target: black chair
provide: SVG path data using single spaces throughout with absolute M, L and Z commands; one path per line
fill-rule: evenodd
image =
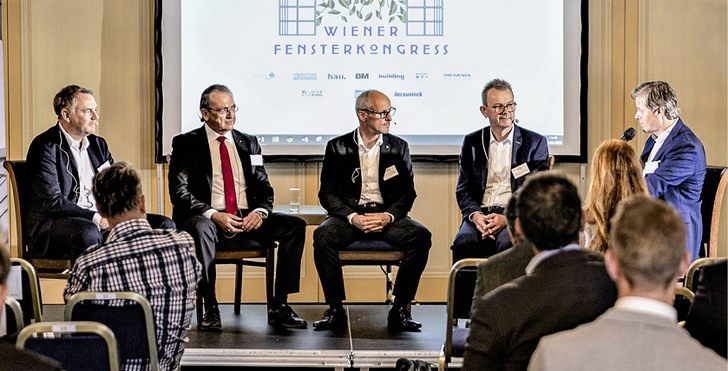
M 684 287 L 675 287 L 675 297 L 673 305 L 677 312 L 678 316 L 678 322 L 683 322 L 686 318 L 690 307 L 695 297 L 694 292 Z
M 466 327 L 458 327 L 458 318 L 469 318 L 469 310 L 461 315 L 466 317 L 455 317 L 455 313 L 456 303 L 460 298 L 456 296 L 456 279 L 460 271 L 467 268 L 474 269 L 478 263 L 488 259 L 480 259 L 471 258 L 460 260 L 454 264 L 450 271 L 448 282 L 447 301 L 447 314 L 446 337 L 439 358 L 438 370 L 447 370 L 455 357 L 459 358 L 463 357 L 466 344 L 470 329 Z M 468 298 L 468 302 L 472 302 L 473 290 Z
M 27 196 L 29 192 L 32 192 L 32 188 L 27 179 L 26 172 L 26 162 L 21 160 L 17 161 L 12 161 L 6 160 L 3 165 L 7 171 L 10 182 L 10 189 L 14 200 L 13 207 L 15 218 L 17 241 L 21 251 L 22 257 L 27 260 L 35 267 L 38 272 L 39 277 L 46 278 L 51 278 L 68 279 L 68 274 L 64 272 L 71 269 L 71 264 L 70 259 L 55 259 L 39 258 L 33 257 L 30 253 L 30 237 L 27 231 L 22 227 L 26 224 L 27 218 Z
M 113 331 L 118 345 L 119 359 L 123 365 L 127 359 L 143 359 L 149 361 L 150 369 L 154 371 L 159 370 L 158 353 L 157 353 L 154 318 L 151 306 L 148 300 L 140 294 L 135 292 L 86 292 L 75 293 L 66 304 L 64 312 L 64 321 L 89 321 L 102 323 Z
M 5 300 L 5 309 L 4 313 L 6 314 L 6 331 L 7 335 L 16 333 L 21 330 L 24 326 L 23 314 L 22 309 L 19 302 L 13 298 L 8 296 Z
M 342 265 L 378 265 L 381 267 L 387 267 L 382 269 L 386 277 L 386 297 L 385 302 L 391 305 L 393 298 L 393 290 L 392 265 L 399 266 L 403 257 L 404 253 L 389 243 L 379 240 L 359 240 L 350 244 L 337 253 Z
M 261 267 L 265 267 L 266 293 L 266 298 L 268 302 L 273 298 L 275 255 L 276 244 L 268 247 L 262 245 L 258 242 L 253 240 L 244 240 L 239 247 L 244 250 L 217 250 L 213 264 L 232 264 L 236 266 L 235 280 L 234 311 L 235 315 L 240 313 L 242 291 L 243 265 Z M 203 319 L 203 298 L 198 288 L 196 298 L 196 312 L 198 327 Z M 263 258 L 263 261 L 249 260 L 249 259 Z
M 33 266 L 29 264 L 26 260 L 18 258 L 10 258 L 11 266 L 20 266 L 22 290 L 22 298 L 17 298 L 22 309 L 25 325 L 29 324 L 33 321 L 38 322 L 42 321 L 42 303 L 39 280 L 37 275 Z
M 701 242 L 703 247 L 700 251 L 700 257 L 717 257 L 718 243 L 718 236 L 720 221 L 720 217 L 723 197 L 728 183 L 728 172 L 725 167 L 707 167 L 703 189 L 701 195 L 702 204 L 701 211 L 703 222 L 703 234 Z
M 702 267 L 709 265 L 719 264 L 725 262 L 726 258 L 700 258 L 691 263 L 686 273 L 683 282 L 683 286 L 695 293 L 697 289 L 697 281 L 695 278 L 699 276 L 698 273 Z

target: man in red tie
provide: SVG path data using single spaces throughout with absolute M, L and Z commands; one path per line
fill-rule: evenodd
M 215 291 L 215 275 L 214 254 L 217 249 L 234 250 L 249 248 L 251 239 L 263 246 L 271 245 L 275 241 L 279 242 L 274 297 L 268 302 L 268 320 L 271 325 L 295 328 L 304 328 L 308 325 L 287 305 L 287 295 L 299 291 L 300 265 L 305 235 L 305 222 L 296 216 L 272 212 L 274 197 L 263 163 L 260 147 L 255 136 L 248 135 L 233 129 L 238 108 L 235 104 L 232 92 L 225 85 L 212 85 L 202 92 L 200 104 L 201 119 L 205 124 L 198 129 L 176 136 L 173 140 L 169 171 L 169 188 L 173 209 L 173 218 L 178 227 L 190 233 L 195 241 L 197 256 L 203 266 L 203 272 L 199 287 L 204 299 L 205 312 L 202 323 L 197 326 L 204 331 L 222 331 Z

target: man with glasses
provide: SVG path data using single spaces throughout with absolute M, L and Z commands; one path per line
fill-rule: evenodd
M 431 244 L 431 234 L 428 229 L 407 216 L 416 197 L 408 145 L 404 140 L 389 134 L 389 126 L 395 111 L 386 95 L 376 90 L 368 90 L 358 95 L 355 110 L 359 123 L 358 129 L 330 140 L 327 144 L 321 172 L 321 185 L 319 196 L 321 204 L 328 212 L 327 219 L 314 231 L 314 258 L 326 300 L 330 307 L 322 319 L 314 323 L 315 330 L 342 330 L 346 328 L 347 317 L 342 304 L 345 297 L 341 263 L 338 257 L 338 250 L 357 240 L 368 239 L 386 241 L 404 252 L 394 288 L 394 304 L 388 315 L 388 328 L 393 331 L 419 331 L 421 324 L 412 318 L 407 306 L 414 299 L 421 275 L 426 265 Z
M 173 210 L 173 218 L 180 228 L 190 233 L 195 241 L 197 256 L 203 266 L 202 278 L 198 286 L 204 300 L 205 313 L 202 323 L 197 324 L 201 331 L 222 332 L 220 316 L 215 291 L 216 268 L 214 262 L 215 250 L 237 250 L 249 245 L 249 239 L 258 242 L 264 247 L 279 243 L 274 297 L 268 302 L 268 321 L 271 325 L 292 328 L 305 328 L 308 324 L 296 314 L 287 303 L 287 294 L 299 292 L 300 267 L 305 235 L 305 223 L 301 218 L 286 214 L 272 212 L 274 193 L 263 165 L 261 150 L 256 137 L 234 130 L 237 109 L 232 93 L 228 87 L 215 84 L 203 90 L 199 107 L 203 126 L 187 133 L 176 136 L 173 140 L 169 171 L 169 189 Z
M 27 152 L 27 183 L 32 188 L 27 191 L 29 201 L 26 231 L 30 241 L 24 248 L 23 258 L 75 259 L 89 246 L 101 243 L 108 233 L 109 223 L 97 211 L 95 198 L 92 193 L 93 177 L 114 163 L 106 141 L 102 137 L 95 135 L 99 117 L 92 90 L 76 85 L 68 85 L 56 94 L 53 100 L 53 107 L 58 119 L 57 124 L 34 138 Z M 154 229 L 174 229 L 175 225 L 170 219 L 161 215 L 147 214 L 147 219 Z
M 548 159 L 549 155 L 546 137 L 520 127 L 514 124 L 516 105 L 511 86 L 506 80 L 494 79 L 487 83 L 482 92 L 482 105 L 479 110 L 489 121 L 490 125 L 465 136 L 459 160 L 459 176 L 456 191 L 457 200 L 463 216 L 462 224 L 451 247 L 454 262 L 465 258 L 485 258 L 510 248 L 512 244 L 506 228 L 504 209 L 511 196 L 523 183 L 529 174 L 548 169 Z

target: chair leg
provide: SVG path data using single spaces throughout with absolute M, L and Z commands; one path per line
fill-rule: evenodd
M 386 298 L 385 303 L 388 304 L 392 304 L 393 300 L 393 293 L 392 270 L 391 265 L 387 265 L 386 268 L 386 277 L 387 275 L 386 284 Z
M 273 299 L 274 295 L 274 279 L 275 257 L 275 249 L 267 249 L 266 264 L 266 295 L 267 303 L 270 304 Z
M 241 299 L 242 287 L 242 266 L 243 266 L 242 262 L 236 262 L 235 286 L 234 309 L 234 314 L 240 314 Z

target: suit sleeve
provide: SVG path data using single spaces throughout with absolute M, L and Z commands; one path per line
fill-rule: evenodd
M 264 166 L 260 165 L 252 166 L 253 183 L 255 181 L 255 187 L 251 187 L 250 183 L 246 186 L 252 194 L 247 197 L 250 201 L 249 209 L 263 208 L 270 212 L 272 211 L 274 200 L 274 190 L 269 181 L 267 173 Z M 252 137 L 252 139 L 249 139 L 250 145 L 250 153 L 253 155 L 261 155 L 261 150 L 256 137 Z
M 505 347 L 505 340 L 508 334 L 499 325 L 504 322 L 502 318 L 497 318 L 495 314 L 503 314 L 502 309 L 494 306 L 493 300 L 490 300 L 491 296 L 475 298 L 471 315 L 471 328 L 464 355 L 463 371 L 478 370 L 499 370 L 503 368 Z
M 549 166 L 548 161 L 549 155 L 548 144 L 546 138 L 540 135 L 539 138 L 535 145 L 535 149 L 533 153 L 532 159 L 528 165 L 532 172 L 537 172 L 542 171 L 549 170 Z
M 86 209 L 79 206 L 73 201 L 63 195 L 60 185 L 61 183 L 58 169 L 65 167 L 59 163 L 61 154 L 54 150 L 57 146 L 45 143 L 34 141 L 29 149 L 27 159 L 27 164 L 30 183 L 36 196 L 42 207 L 50 216 L 58 218 L 63 217 L 80 217 L 92 220 L 95 213 L 93 210 Z M 78 186 L 78 180 L 76 180 L 75 186 Z
M 456 195 L 457 201 L 463 216 L 464 217 L 468 216 L 474 212 L 480 211 L 480 205 L 483 200 L 475 200 L 474 195 L 478 194 L 481 187 L 480 178 L 473 173 L 474 163 L 473 145 L 470 141 L 467 135 L 463 142 L 459 159 L 459 173 L 456 191 Z M 487 169 L 482 170 L 487 172 Z
M 398 187 L 399 189 L 386 211 L 393 215 L 396 220 L 405 217 L 411 209 L 416 198 L 416 193 L 414 185 L 414 177 L 413 168 L 407 143 L 405 141 L 401 153 L 399 168 L 407 176 L 402 178 L 401 183 Z M 382 189 L 382 185 L 380 183 L 380 189 Z
M 196 198 L 191 191 L 191 177 L 195 176 L 200 177 L 205 177 L 205 174 L 195 173 L 193 155 L 198 151 L 194 151 L 189 144 L 184 142 L 184 138 L 178 136 L 173 139 L 168 178 L 171 202 L 175 207 L 184 210 L 184 214 L 201 215 L 212 207 Z
M 321 184 L 319 192 L 319 199 L 322 205 L 327 211 L 329 215 L 333 215 L 345 218 L 350 214 L 356 212 L 351 205 L 345 202 L 344 198 L 340 191 L 346 187 L 351 187 L 351 184 L 341 184 L 341 178 L 336 176 L 341 169 L 338 168 L 337 160 L 340 156 L 336 153 L 334 141 L 330 141 L 326 147 L 321 173 Z
M 661 160 L 657 169 L 651 174 L 647 174 L 645 178 L 649 192 L 656 198 L 661 197 L 669 187 L 676 187 L 683 183 L 689 178 L 695 175 L 695 170 L 696 166 L 700 166 L 705 167 L 705 162 L 701 163 L 698 151 L 703 151 L 702 147 L 699 142 L 687 141 L 682 145 L 677 147 L 665 153 L 665 157 Z

